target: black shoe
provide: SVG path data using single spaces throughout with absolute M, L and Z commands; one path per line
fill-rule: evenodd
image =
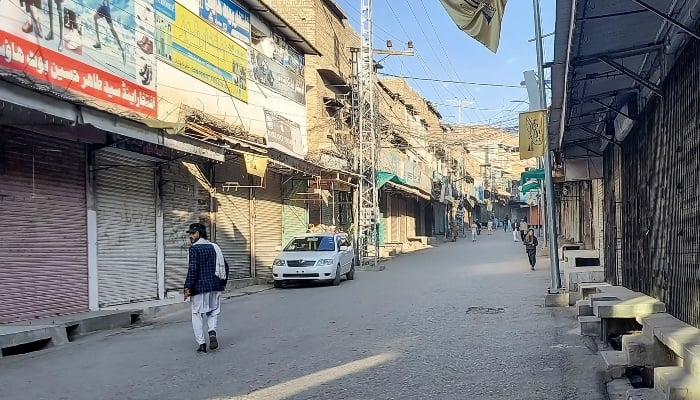
M 197 352 L 201 352 L 206 353 L 207 351 L 207 349 L 206 344 L 202 344 L 198 346 Z
M 215 331 L 209 331 L 209 333 L 210 349 L 214 350 L 218 348 L 218 342 Z
M 531 271 L 535 271 L 535 267 L 533 266 L 531 266 Z

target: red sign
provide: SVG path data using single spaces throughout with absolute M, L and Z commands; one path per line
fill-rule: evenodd
M 12 70 L 22 75 L 31 77 L 49 83 L 55 88 L 66 89 L 76 94 L 88 96 L 99 101 L 119 106 L 145 116 L 157 117 L 157 98 L 155 90 L 139 85 L 132 80 L 126 79 L 79 61 L 62 53 L 37 44 L 4 31 L 0 30 L 0 68 Z

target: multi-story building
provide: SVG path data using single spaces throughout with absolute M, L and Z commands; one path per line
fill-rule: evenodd
M 80 36 L 95 28 L 92 15 L 78 15 L 84 8 L 69 0 L 63 3 L 61 36 L 55 42 L 18 28 L 28 19 L 18 7 L 0 17 L 0 38 L 12 48 L 12 57 L 1 58 L 0 101 L 4 110 L 0 126 L 0 218 L 19 229 L 0 246 L 0 278 L 5 292 L 0 322 L 98 309 L 115 305 L 163 298 L 181 290 L 187 268 L 188 241 L 184 232 L 190 222 L 204 222 L 229 259 L 234 286 L 269 278 L 271 264 L 285 236 L 306 231 L 306 205 L 284 197 L 311 179 L 321 179 L 321 167 L 307 161 L 304 56 L 321 53 L 266 4 L 256 0 L 223 3 L 225 8 L 207 9 L 194 1 L 131 2 L 136 27 L 113 20 L 118 37 L 106 34 L 101 42 L 85 44 Z M 52 31 L 52 19 L 44 20 L 38 12 L 33 31 Z M 80 30 L 76 20 L 91 21 Z

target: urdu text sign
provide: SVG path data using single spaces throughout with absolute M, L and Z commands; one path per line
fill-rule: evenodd
M 180 4 L 175 2 L 175 17 L 172 21 L 167 14 L 161 13 L 157 19 L 158 53 L 175 67 L 217 89 L 229 94 L 234 97 L 247 102 L 248 96 L 246 86 L 247 52 L 245 48 L 239 45 L 227 35 L 220 31 Z

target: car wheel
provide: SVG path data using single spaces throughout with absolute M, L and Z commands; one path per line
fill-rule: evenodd
M 274 280 L 274 284 L 273 282 L 274 288 L 283 288 L 283 281 L 279 280 Z
M 341 279 L 341 268 L 339 263 L 336 269 L 335 277 L 332 281 L 332 285 L 335 286 L 336 286 L 340 285 Z
M 355 270 L 354 260 L 353 260 L 350 271 L 346 274 L 346 278 L 349 280 L 354 280 Z

